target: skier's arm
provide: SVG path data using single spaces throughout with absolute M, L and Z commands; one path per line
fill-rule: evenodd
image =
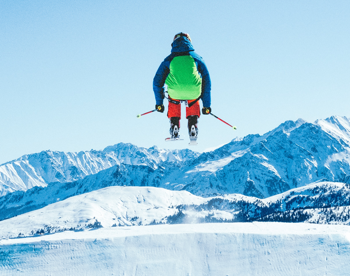
M 164 87 L 165 81 L 169 73 L 169 68 L 168 63 L 167 61 L 163 61 L 159 67 L 154 78 L 153 83 L 153 88 L 155 96 L 156 101 L 156 105 L 161 105 L 163 104 L 164 92 Z
M 209 108 L 211 105 L 211 82 L 209 73 L 207 68 L 206 65 L 203 60 L 197 60 L 198 68 L 198 70 L 202 77 L 202 98 L 203 106 Z

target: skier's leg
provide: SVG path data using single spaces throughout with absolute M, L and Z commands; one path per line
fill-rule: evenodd
M 171 138 L 178 138 L 180 137 L 179 132 L 180 126 L 181 110 L 181 106 L 180 104 L 176 104 L 169 102 L 168 109 L 168 117 L 170 120 L 170 132 Z
M 191 140 L 196 140 L 198 135 L 198 117 L 196 116 L 189 116 L 188 119 L 188 124 L 189 136 Z
M 170 120 L 170 132 L 171 138 L 180 138 L 179 132 L 180 126 L 179 128 L 180 122 L 180 118 L 178 117 L 171 117 Z
M 195 141 L 197 139 L 198 133 L 198 119 L 200 116 L 200 106 L 198 100 L 196 103 L 189 108 L 187 106 L 186 111 L 186 117 L 188 120 L 188 128 L 190 139 Z M 188 102 L 191 103 L 191 101 Z

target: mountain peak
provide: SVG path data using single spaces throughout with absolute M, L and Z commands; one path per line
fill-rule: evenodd
M 350 122 L 349 118 L 345 117 L 347 116 L 334 115 L 332 116 L 331 116 L 325 119 L 325 120 L 329 122 L 333 122 L 334 124 L 334 122 L 347 121 L 348 123 Z
M 130 143 L 127 143 L 121 142 L 119 143 L 114 145 L 108 146 L 102 150 L 104 151 L 102 152 L 112 152 L 117 151 L 123 148 L 136 149 L 136 148 L 140 149 L 144 149 L 143 148 L 139 148 L 134 145 Z
M 350 144 L 350 119 L 345 116 L 331 116 L 331 117 L 324 119 L 320 119 L 315 121 L 315 124 L 321 127 L 323 131 L 334 137 L 339 140 L 342 140 L 347 143 Z
M 272 135 L 277 132 L 281 131 L 288 134 L 289 133 L 295 129 L 299 127 L 303 124 L 307 122 L 306 121 L 300 118 L 296 121 L 288 120 L 281 124 L 276 128 L 269 132 L 268 132 L 262 136 L 265 138 L 268 136 Z

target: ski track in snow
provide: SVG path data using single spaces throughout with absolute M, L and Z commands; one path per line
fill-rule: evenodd
M 102 229 L 80 232 L 67 232 L 39 237 L 4 240 L 0 241 L 1 260 L 0 265 L 0 276 L 16 275 L 40 276 L 45 275 L 190 275 L 257 275 L 261 276 L 288 275 L 340 275 L 347 275 L 350 268 L 350 235 L 348 226 L 339 226 L 300 224 L 272 223 L 236 223 L 230 224 L 224 223 L 214 224 L 141 226 L 131 227 Z

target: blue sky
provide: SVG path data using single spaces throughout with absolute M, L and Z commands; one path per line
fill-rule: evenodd
M 165 114 L 154 113 L 137 120 L 136 115 L 153 109 L 155 103 L 152 87 L 153 78 L 160 63 L 170 52 L 170 44 L 175 33 L 182 31 L 190 33 L 195 50 L 204 58 L 210 72 L 212 83 L 212 112 L 239 128 L 234 131 L 211 116 L 201 116 L 199 124 L 199 145 L 190 149 L 201 151 L 230 142 L 234 138 L 256 133 L 263 134 L 286 120 L 296 120 L 300 118 L 311 121 L 335 115 L 350 116 L 350 74 L 349 1 L 278 1 L 74 1 L 0 1 L 0 164 L 24 155 L 44 150 L 75 151 L 98 149 L 121 142 L 128 142 L 140 146 L 179 149 L 188 147 L 186 122 L 183 117 L 181 133 L 185 141 L 173 143 L 164 143 L 164 138 L 168 137 L 169 122 Z

